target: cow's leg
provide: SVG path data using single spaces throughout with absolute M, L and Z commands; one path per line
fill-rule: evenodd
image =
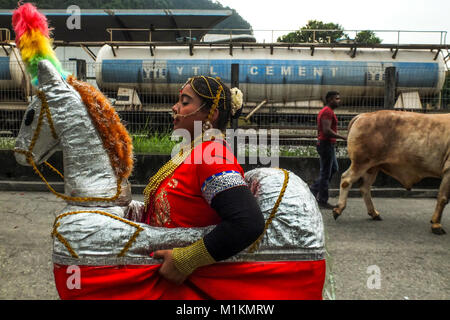
M 379 171 L 379 168 L 375 167 L 368 169 L 367 171 L 362 177 L 363 181 L 360 187 L 360 190 L 362 194 L 366 207 L 367 207 L 368 215 L 372 217 L 373 220 L 382 220 L 379 213 L 375 208 L 371 197 L 371 186 L 375 181 L 376 178 Z
M 364 173 L 366 169 L 356 168 L 352 163 L 349 169 L 342 174 L 340 183 L 340 187 L 339 198 L 337 206 L 333 210 L 333 216 L 336 220 L 342 213 L 346 206 L 349 191 L 353 183 L 359 180 Z
M 432 232 L 439 235 L 442 235 L 446 233 L 441 224 L 442 213 L 445 207 L 449 200 L 450 194 L 450 170 L 447 170 L 444 174 L 440 187 L 437 199 L 436 207 L 431 221 L 432 225 Z

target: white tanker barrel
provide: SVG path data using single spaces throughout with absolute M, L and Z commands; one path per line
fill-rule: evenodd
M 117 91 L 119 87 L 136 88 L 140 94 L 159 95 L 177 95 L 180 87 L 188 77 L 196 75 L 219 76 L 225 83 L 230 84 L 231 64 L 236 63 L 240 65 L 239 82 L 246 101 L 258 103 L 266 99 L 269 103 L 305 101 L 322 99 L 328 90 L 338 90 L 343 98 L 354 97 L 362 98 L 383 97 L 385 84 L 384 77 L 386 67 L 396 67 L 397 77 L 397 91 L 418 91 L 421 96 L 438 94 L 443 86 L 445 78 L 445 64 L 441 55 L 435 60 L 435 53 L 429 51 L 400 51 L 393 60 L 391 50 L 369 49 L 358 49 L 355 57 L 351 58 L 349 49 L 316 49 L 312 55 L 310 49 L 274 48 L 271 55 L 269 48 L 235 48 L 231 56 L 228 48 L 195 47 L 193 56 L 187 47 L 157 47 L 151 56 L 149 47 L 116 47 L 113 52 L 110 46 L 103 46 L 97 56 L 96 81 L 101 90 Z
M 23 90 L 29 80 L 29 78 L 22 61 L 21 60 L 19 51 L 14 48 L 12 49 L 6 49 L 6 52 L 3 50 L 0 51 L 0 91 L 5 92 L 11 90 Z

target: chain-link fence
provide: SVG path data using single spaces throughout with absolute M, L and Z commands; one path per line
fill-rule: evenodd
M 240 129 L 279 129 L 280 145 L 295 149 L 300 146 L 314 147 L 317 131 L 317 114 L 323 106 L 326 93 L 333 89 L 340 93 L 342 105 L 336 110 L 340 131 L 345 133 L 349 121 L 359 113 L 384 109 L 394 109 L 421 112 L 445 113 L 450 111 L 450 78 L 445 66 L 434 61 L 426 62 L 394 62 L 390 63 L 351 61 L 342 62 L 335 61 L 293 60 L 265 60 L 243 61 L 235 60 L 239 65 L 239 88 L 244 92 L 244 108 L 238 123 Z M 204 61 L 196 60 L 154 61 L 132 60 L 104 61 L 100 63 L 87 63 L 83 60 L 63 61 L 64 68 L 79 78 L 96 86 L 110 99 L 131 134 L 137 136 L 170 133 L 172 127 L 171 106 L 177 101 L 180 88 L 187 78 L 197 74 L 218 76 L 229 85 L 231 81 L 231 61 L 219 60 Z M 24 111 L 34 91 L 23 65 L 0 59 L 0 132 L 4 147 L 10 145 L 19 130 Z

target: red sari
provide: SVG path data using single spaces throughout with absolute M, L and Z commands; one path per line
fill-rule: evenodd
M 183 284 L 178 286 L 167 281 L 158 274 L 159 265 L 93 266 L 80 266 L 81 284 L 79 289 L 69 289 L 67 283 L 72 274 L 67 272 L 67 266 L 55 265 L 54 272 L 58 291 L 62 299 L 167 299 L 171 300 L 186 299 L 192 300 L 203 299 L 234 300 L 279 300 L 322 299 L 322 292 L 325 275 L 325 259 L 316 261 L 271 261 L 249 262 L 221 262 L 196 269 Z M 172 228 L 177 227 L 202 227 L 220 223 L 220 216 L 208 205 L 215 191 L 208 193 L 208 180 L 219 174 L 241 175 L 243 182 L 243 170 L 230 150 L 218 141 L 207 141 L 196 147 L 186 161 L 177 168 L 172 175 L 165 179 L 160 185 L 152 200 L 147 213 L 146 222 L 153 226 Z M 239 179 L 235 179 L 230 185 L 220 186 L 219 192 L 240 184 Z

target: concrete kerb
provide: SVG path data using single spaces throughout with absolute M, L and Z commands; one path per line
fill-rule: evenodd
M 47 187 L 36 174 L 31 167 L 22 166 L 17 163 L 11 150 L 0 150 L 0 170 L 0 191 L 47 192 Z M 436 198 L 440 183 L 440 179 L 424 179 L 409 191 L 405 189 L 394 179 L 380 172 L 372 188 L 372 197 L 395 197 Z M 131 184 L 133 194 L 141 194 L 151 176 L 165 163 L 169 160 L 170 155 L 144 154 L 136 154 L 133 173 L 129 180 Z M 279 167 L 286 169 L 296 174 L 310 186 L 319 175 L 319 158 L 312 158 L 279 157 Z M 335 175 L 330 183 L 330 197 L 337 197 L 339 193 L 340 176 L 350 165 L 349 159 L 342 158 L 338 159 L 340 171 Z M 62 179 L 44 165 L 40 165 L 39 169 L 57 192 L 64 192 L 64 183 Z M 48 161 L 57 168 L 63 168 L 62 152 L 56 152 Z M 242 166 L 245 172 L 263 166 L 253 159 L 247 159 Z M 359 184 L 355 183 L 349 193 L 349 197 L 360 197 Z
M 372 197 L 397 198 L 436 198 L 438 193 L 438 189 L 413 189 L 409 191 L 398 188 L 372 188 Z M 0 191 L 32 192 L 50 192 L 45 183 L 34 181 L 14 181 L 0 180 Z M 60 193 L 64 192 L 64 182 L 50 182 L 51 185 L 54 190 Z M 142 194 L 146 185 L 136 184 L 131 187 L 132 194 Z M 359 189 L 355 188 L 350 190 L 349 197 L 361 197 Z M 330 189 L 329 192 L 330 197 L 339 197 L 339 189 Z

